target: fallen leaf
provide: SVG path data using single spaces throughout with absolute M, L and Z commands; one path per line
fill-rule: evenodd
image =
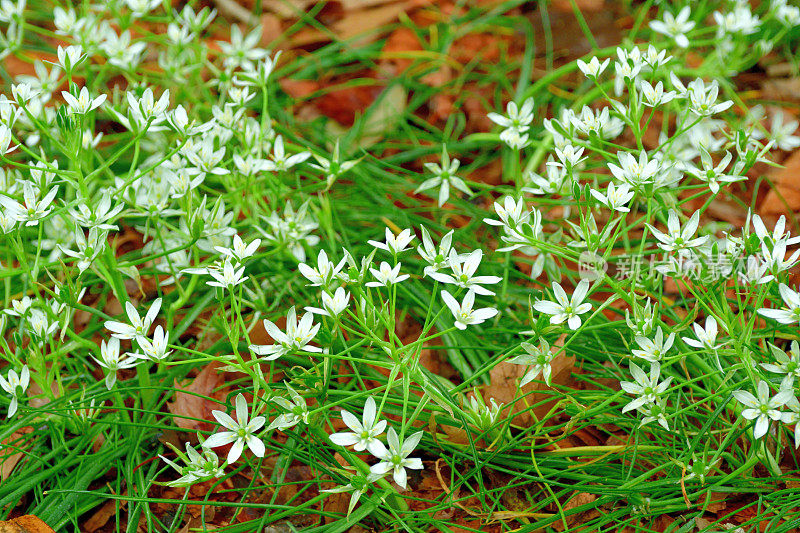
M 402 115 L 407 103 L 407 92 L 401 84 L 395 83 L 378 96 L 375 102 L 367 111 L 368 115 L 360 129 L 360 135 L 353 144 L 353 148 L 367 148 L 382 139 L 386 133 L 392 130 Z M 342 137 L 348 130 L 336 123 L 330 121 L 327 125 L 330 134 L 335 137 Z
M 107 524 L 110 518 L 116 514 L 117 506 L 121 508 L 124 507 L 126 502 L 122 500 L 111 499 L 107 501 L 84 523 L 82 531 L 89 533 L 93 533 Z
M 400 27 L 391 33 L 384 44 L 379 62 L 379 70 L 388 77 L 396 76 L 400 74 L 410 67 L 414 60 L 413 58 L 409 57 L 409 52 L 422 51 L 423 47 L 416 33 L 411 29 L 407 27 Z
M 298 99 L 303 99 L 307 97 L 320 89 L 320 85 L 318 81 L 310 80 L 282 79 L 278 82 L 284 92 L 293 98 Z
M 0 533 L 54 533 L 54 530 L 39 518 L 32 515 L 26 515 L 7 521 L 0 522 Z
M 486 400 L 493 398 L 499 403 L 506 404 L 500 417 L 506 417 L 514 412 L 514 423 L 521 425 L 530 424 L 534 419 L 528 407 L 554 396 L 546 391 L 553 391 L 554 389 L 537 380 L 519 388 L 519 379 L 523 377 L 527 370 L 527 366 L 501 361 L 490 372 L 490 383 L 484 391 L 483 396 Z M 554 358 L 551 364 L 552 372 L 551 382 L 553 385 L 568 386 L 574 384 L 573 372 L 575 368 L 575 358 L 567 355 L 564 350 Z M 538 406 L 532 410 L 537 418 L 541 418 L 551 409 L 554 400 Z M 554 351 L 559 350 L 567 336 L 563 334 L 551 348 Z
M 759 214 L 777 216 L 782 214 L 791 215 L 800 208 L 800 150 L 793 153 L 784 163 L 784 168 L 777 169 L 773 174 L 772 178 L 775 188 L 769 191 L 759 206 Z
M 572 498 L 563 505 L 563 510 L 570 510 L 593 502 L 597 499 L 596 495 L 584 492 L 577 492 Z
M 279 38 L 283 32 L 282 25 L 280 19 L 274 15 L 270 14 L 265 14 L 261 16 L 262 35 L 261 42 L 265 47 L 270 47 L 271 43 Z
M 0 482 L 10 477 L 13 470 L 23 456 L 23 451 L 15 451 L 27 445 L 23 440 L 23 436 L 33 431 L 33 427 L 27 426 L 20 429 L 2 441 L 2 445 L 0 445 Z
M 800 97 L 800 76 L 795 78 L 779 79 L 768 79 L 763 82 L 761 88 L 761 97 L 766 100 L 797 101 Z
M 177 426 L 187 429 L 195 430 L 200 428 L 203 420 L 212 420 L 211 411 L 219 405 L 201 396 L 218 398 L 212 392 L 223 383 L 223 376 L 217 372 L 218 363 L 211 363 L 204 367 L 190 385 L 181 387 L 176 381 L 175 386 L 176 392 L 175 401 L 167 404 L 168 410 L 175 416 L 174 421 Z

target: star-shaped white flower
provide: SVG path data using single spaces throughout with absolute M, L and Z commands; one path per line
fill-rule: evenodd
M 249 412 L 247 402 L 242 394 L 238 394 L 235 400 L 235 409 L 237 420 L 222 411 L 213 410 L 212 414 L 220 425 L 229 430 L 213 434 L 204 442 L 203 447 L 214 448 L 233 443 L 227 457 L 228 464 L 234 463 L 241 455 L 246 445 L 256 457 L 263 457 L 265 453 L 265 444 L 254 434 L 265 425 L 266 419 L 262 416 L 257 416 L 249 420 Z
M 475 297 L 475 291 L 469 290 L 465 296 L 463 301 L 460 305 L 455 298 L 446 290 L 442 290 L 441 295 L 445 303 L 452 313 L 455 319 L 455 325 L 458 329 L 465 330 L 467 326 L 480 324 L 489 319 L 497 315 L 498 310 L 494 308 L 487 308 L 473 309 Z
M 390 427 L 387 434 L 388 450 L 381 442 L 379 449 L 372 453 L 382 461 L 370 467 L 370 471 L 375 474 L 382 475 L 392 471 L 394 480 L 402 489 L 407 489 L 407 475 L 406 468 L 414 469 L 418 470 L 424 468 L 421 459 L 408 457 L 414 450 L 422 438 L 423 432 L 418 432 L 406 438 L 402 444 L 401 444 L 398 436 L 394 429 Z
M 448 261 L 452 274 L 446 274 L 443 272 L 433 272 L 429 273 L 430 277 L 442 283 L 453 284 L 459 287 L 468 289 L 473 291 L 477 294 L 490 296 L 495 294 L 495 293 L 483 287 L 482 284 L 495 284 L 503 280 L 497 276 L 474 276 L 480 264 L 483 253 L 481 249 L 477 249 L 466 255 L 460 255 L 451 249 Z
M 387 227 L 385 230 L 385 242 L 380 242 L 369 239 L 368 243 L 376 248 L 385 250 L 394 255 L 396 255 L 408 249 L 408 246 L 415 237 L 415 236 L 411 234 L 411 229 L 403 229 L 397 236 Z
M 121 340 L 132 339 L 146 338 L 150 327 L 158 314 L 162 301 L 161 297 L 154 300 L 144 318 L 140 317 L 135 307 L 128 301 L 125 305 L 126 312 L 129 323 L 114 321 L 106 321 L 104 325 L 107 329 L 111 331 L 113 336 Z
M 11 396 L 11 400 L 6 418 L 11 418 L 16 413 L 18 406 L 18 397 L 24 394 L 30 382 L 30 371 L 25 364 L 19 374 L 13 370 L 9 370 L 7 378 L 3 378 L 0 374 L 0 386 L 5 392 Z
M 263 325 L 267 332 L 276 343 L 272 345 L 250 345 L 250 349 L 258 355 L 265 356 L 265 360 L 273 360 L 290 353 L 302 350 L 309 352 L 322 352 L 321 348 L 307 344 L 313 339 L 322 324 L 313 325 L 313 314 L 309 312 L 305 313 L 298 323 L 295 308 L 291 307 L 287 314 L 286 332 L 281 331 L 271 320 L 263 319 Z
M 552 287 L 556 301 L 541 300 L 534 303 L 533 307 L 538 311 L 545 314 L 552 315 L 550 319 L 550 324 L 560 324 L 567 321 L 569 329 L 575 330 L 579 328 L 582 322 L 580 315 L 588 312 L 592 309 L 592 304 L 588 302 L 582 303 L 586 296 L 589 288 L 589 281 L 584 279 L 579 282 L 570 299 L 563 288 L 558 284 L 553 282 Z
M 784 389 L 778 392 L 774 397 L 770 398 L 770 390 L 767 381 L 759 381 L 757 388 L 757 397 L 748 391 L 738 390 L 733 392 L 734 398 L 746 407 L 742 412 L 742 416 L 748 420 L 755 420 L 754 433 L 754 437 L 758 439 L 764 436 L 768 432 L 770 421 L 776 421 L 782 418 L 783 413 L 779 409 L 784 405 L 794 396 L 792 390 Z
M 371 396 L 366 399 L 361 421 L 352 413 L 342 410 L 341 415 L 344 422 L 351 431 L 333 433 L 329 438 L 335 444 L 342 446 L 354 446 L 354 450 L 359 452 L 367 450 L 374 455 L 382 450 L 382 445 L 377 438 L 386 430 L 387 420 L 378 420 L 375 400 Z
M 709 349 L 714 350 L 722 346 L 722 343 L 717 344 L 716 340 L 718 333 L 718 326 L 714 316 L 707 316 L 705 322 L 705 327 L 700 326 L 697 322 L 693 324 L 693 329 L 697 339 L 693 339 L 689 337 L 682 337 L 685 343 L 693 347 L 700 349 Z

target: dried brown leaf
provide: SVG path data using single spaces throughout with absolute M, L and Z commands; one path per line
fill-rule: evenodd
M 34 430 L 31 426 L 27 426 L 20 429 L 2 441 L 0 448 L 0 482 L 10 477 L 13 470 L 24 455 L 22 451 L 14 451 L 27 445 L 23 441 L 23 437 L 27 434 Z
M 0 521 L 0 533 L 54 533 L 54 530 L 39 518 L 32 515 L 26 515 L 6 521 Z
M 194 430 L 199 429 L 201 424 L 200 420 L 212 420 L 211 411 L 217 408 L 219 404 L 197 395 L 217 398 L 212 391 L 223 383 L 223 376 L 217 372 L 218 363 L 211 363 L 202 369 L 195 379 L 188 385 L 180 386 L 176 381 L 175 386 L 176 390 L 175 401 L 167 404 L 168 410 L 175 416 L 174 420 L 175 424 L 182 428 Z
M 525 366 L 502 361 L 493 368 L 490 373 L 490 382 L 483 395 L 486 399 L 493 398 L 499 403 L 507 404 L 500 416 L 504 417 L 514 414 L 514 423 L 524 425 L 531 423 L 533 419 L 529 406 L 540 402 L 553 396 L 548 392 L 554 389 L 537 381 L 528 384 L 520 390 L 518 385 L 520 378 L 524 376 L 526 370 Z M 556 356 L 551 364 L 553 385 L 568 386 L 575 384 L 573 376 L 575 359 L 563 351 Z M 552 407 L 553 400 L 537 407 L 532 410 L 536 417 L 543 417 Z M 561 348 L 566 336 L 562 335 L 552 347 L 553 352 Z
M 769 191 L 759 207 L 760 214 L 769 216 L 792 215 L 794 211 L 800 209 L 800 150 L 798 150 L 784 162 L 784 168 L 778 169 L 773 174 L 774 189 Z

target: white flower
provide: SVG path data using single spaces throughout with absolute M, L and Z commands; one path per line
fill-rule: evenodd
M 74 241 L 78 249 L 77 252 L 58 244 L 59 249 L 65 254 L 79 260 L 76 264 L 80 273 L 89 267 L 99 253 L 100 253 L 106 248 L 108 231 L 100 231 L 96 228 L 91 228 L 88 233 L 88 238 L 84 233 L 82 228 L 76 227 Z
M 665 12 L 663 21 L 651 21 L 649 24 L 654 31 L 675 39 L 676 44 L 683 49 L 689 47 L 689 41 L 685 34 L 695 28 L 696 22 L 688 20 L 691 15 L 691 8 L 687 5 L 679 12 L 677 16 L 673 16 L 670 12 Z
M 654 71 L 667 63 L 673 59 L 673 56 L 667 54 L 667 50 L 659 50 L 650 43 L 647 50 L 642 56 L 642 60 Z
M 442 237 L 438 250 L 434 244 L 427 229 L 421 225 L 422 240 L 422 244 L 416 249 L 420 255 L 428 264 L 424 270 L 424 275 L 429 275 L 449 265 L 448 259 L 451 249 L 454 230 L 450 231 Z
M 392 471 L 394 480 L 403 489 L 407 489 L 407 477 L 406 468 L 418 470 L 424 468 L 421 459 L 407 457 L 412 453 L 419 443 L 423 434 L 422 430 L 406 438 L 401 446 L 401 444 L 397 434 L 394 429 L 390 427 L 387 434 L 388 449 L 381 443 L 379 449 L 372 453 L 381 461 L 370 468 L 370 471 L 375 474 L 382 475 Z
M 692 238 L 699 225 L 699 211 L 695 211 L 684 227 L 681 229 L 677 212 L 671 209 L 668 214 L 667 229 L 666 233 L 662 232 L 649 224 L 646 224 L 653 235 L 660 241 L 658 246 L 667 252 L 693 248 L 697 247 L 703 244 L 708 240 L 708 236 Z
M 106 94 L 102 94 L 95 98 L 91 98 L 86 87 L 82 87 L 77 98 L 67 91 L 61 91 L 62 96 L 69 107 L 70 113 L 79 114 L 85 114 L 101 105 L 106 100 L 107 96 Z
M 249 412 L 246 400 L 242 394 L 238 394 L 235 400 L 235 409 L 237 420 L 222 411 L 213 410 L 212 414 L 219 424 L 228 430 L 211 435 L 202 445 L 208 448 L 214 448 L 233 443 L 227 457 L 228 464 L 234 463 L 241 455 L 246 445 L 256 457 L 263 457 L 265 453 L 265 444 L 254 434 L 265 425 L 266 419 L 262 416 L 257 416 L 249 420 Z
M 508 361 L 510 363 L 523 365 L 531 367 L 520 380 L 520 388 L 534 380 L 541 374 L 545 382 L 548 386 L 551 384 L 552 372 L 551 364 L 557 354 L 552 351 L 548 342 L 542 339 L 539 346 L 535 346 L 527 342 L 523 342 L 521 346 L 527 353 L 516 356 Z
M 638 86 L 642 93 L 642 101 L 646 106 L 655 107 L 665 104 L 673 100 L 678 95 L 673 91 L 664 92 L 662 81 L 657 82 L 655 86 L 652 85 L 646 81 L 642 80 Z
M 248 62 L 243 63 L 243 71 L 238 73 L 234 76 L 233 81 L 236 85 L 262 87 L 266 86 L 269 78 L 276 65 L 279 58 L 282 52 L 278 51 L 271 59 L 264 51 L 264 57 L 255 64 Z
M 110 192 L 104 192 L 99 203 L 82 200 L 77 206 L 77 210 L 71 210 L 70 213 L 76 223 L 88 228 L 96 228 L 102 230 L 118 230 L 117 225 L 107 223 L 122 211 L 125 206 L 121 203 L 112 208 L 111 205 L 112 200 Z
M 656 330 L 654 341 L 644 336 L 636 336 L 635 340 L 641 349 L 632 349 L 632 354 L 637 357 L 644 359 L 650 362 L 656 362 L 660 361 L 673 345 L 675 337 L 675 333 L 670 333 L 664 340 L 663 330 L 659 326 Z
M 667 398 L 661 397 L 656 399 L 654 403 L 646 403 L 638 407 L 637 411 L 645 416 L 642 418 L 641 425 L 643 426 L 653 421 L 657 421 L 659 425 L 668 431 L 670 430 L 668 422 L 666 418 L 666 406 Z
M 106 321 L 104 325 L 107 329 L 111 331 L 113 336 L 121 340 L 145 338 L 160 309 L 162 302 L 161 297 L 154 300 L 144 318 L 141 318 L 136 309 L 130 302 L 126 302 L 125 308 L 129 323 L 125 323 L 116 321 Z
M 661 164 L 657 158 L 649 159 L 647 153 L 643 150 L 639 155 L 638 161 L 632 153 L 620 151 L 616 154 L 620 165 L 618 166 L 612 163 L 608 164 L 609 169 L 615 177 L 635 187 L 639 187 L 645 184 L 652 182 L 654 178 L 660 171 Z
M 761 363 L 761 367 L 769 371 L 786 375 L 795 378 L 800 378 L 800 346 L 796 340 L 792 340 L 790 347 L 790 355 L 788 355 L 781 349 L 771 344 L 768 344 L 770 351 L 777 361 L 778 364 L 766 363 Z
M 580 59 L 577 60 L 578 67 L 585 76 L 589 78 L 596 78 L 605 71 L 610 61 L 610 58 L 605 59 L 601 64 L 597 57 L 592 57 L 590 61 L 587 63 Z
M 787 5 L 786 0 L 773 0 L 772 5 L 776 18 L 784 25 L 790 27 L 794 27 L 800 25 L 800 7 L 796 6 Z
M 383 477 L 383 474 L 370 473 L 366 475 L 357 474 L 352 477 L 349 483 L 332 489 L 323 489 L 319 492 L 336 493 L 353 492 L 350 499 L 348 507 L 348 516 L 352 512 L 359 500 L 362 494 L 368 490 L 372 484 Z
M 361 422 L 354 415 L 347 411 L 341 411 L 342 419 L 351 432 L 339 432 L 332 434 L 329 438 L 333 443 L 344 447 L 353 445 L 356 452 L 367 450 L 374 455 L 382 449 L 378 437 L 386 430 L 387 420 L 378 420 L 375 400 L 370 396 L 366 400 Z
M 229 248 L 221 246 L 216 246 L 215 249 L 222 254 L 241 263 L 245 259 L 251 257 L 257 250 L 261 243 L 261 239 L 254 239 L 251 243 L 246 245 L 239 235 L 235 234 L 233 238 L 233 247 Z
M 774 397 L 770 398 L 770 390 L 767 381 L 759 381 L 757 388 L 757 397 L 751 393 L 743 390 L 739 390 L 733 391 L 734 398 L 746 407 L 742 412 L 742 416 L 748 420 L 755 420 L 754 435 L 756 439 L 763 437 L 767 432 L 769 428 L 770 420 L 775 421 L 781 419 L 782 413 L 779 409 L 789 401 L 793 395 L 792 391 L 784 389 L 777 393 Z
M 184 107 L 179 103 L 175 109 L 167 114 L 167 122 L 180 134 L 190 137 L 211 130 L 214 126 L 214 122 L 210 121 L 198 124 L 195 119 L 190 120 Z M 234 155 L 234 163 L 237 159 L 238 155 Z
M 311 153 L 306 151 L 287 157 L 284 148 L 284 144 L 282 136 L 277 136 L 273 144 L 273 152 L 270 160 L 265 161 L 262 166 L 263 170 L 268 171 L 286 171 L 311 157 Z
M 587 158 L 582 156 L 584 152 L 584 147 L 576 147 L 571 144 L 567 144 L 562 147 L 555 147 L 555 154 L 560 162 L 555 162 L 551 161 L 546 164 L 564 167 L 568 172 Z
M 148 13 L 162 4 L 161 0 L 124 0 L 130 10 L 132 11 L 132 15 L 137 18 L 142 16 Z
M 549 195 L 560 194 L 566 196 L 572 193 L 569 191 L 572 181 L 565 169 L 559 166 L 546 165 L 546 177 L 533 172 L 527 173 L 526 179 L 530 181 L 533 186 L 523 188 L 521 192 L 525 192 L 538 195 Z
M 748 35 L 756 32 L 760 24 L 759 17 L 751 12 L 749 6 L 739 1 L 732 10 L 724 14 L 718 11 L 713 12 L 714 21 L 719 25 L 717 37 L 720 38 L 727 34 L 740 33 L 744 35 Z
M 411 229 L 403 229 L 396 237 L 388 227 L 385 230 L 385 243 L 372 240 L 369 240 L 368 243 L 376 248 L 388 251 L 392 254 L 396 255 L 406 250 L 408 246 L 415 237 L 415 236 L 411 234 Z
M 195 167 L 191 169 L 193 173 L 202 174 L 213 174 L 218 176 L 222 176 L 231 172 L 227 169 L 219 166 L 225 156 L 225 146 L 221 146 L 218 150 L 214 149 L 213 137 L 205 137 L 194 145 L 187 143 L 181 153 Z M 150 130 L 154 129 L 151 126 Z
M 400 275 L 401 263 L 397 263 L 393 269 L 387 262 L 381 262 L 379 269 L 369 268 L 370 271 L 377 281 L 369 282 L 365 286 L 374 287 L 387 286 L 401 282 L 409 278 L 410 276 L 406 274 Z
M 778 274 L 793 267 L 800 258 L 800 250 L 797 250 L 788 257 L 786 250 L 789 243 L 789 239 L 785 238 L 776 242 L 773 246 L 771 250 L 766 242 L 762 242 L 761 249 L 763 260 L 774 275 Z
M 18 397 L 24 395 L 30 381 L 30 371 L 25 364 L 19 374 L 13 370 L 9 370 L 7 378 L 3 378 L 0 374 L 0 386 L 5 392 L 11 396 L 11 400 L 6 418 L 11 418 L 16 412 L 18 408 Z
M 613 182 L 609 182 L 607 189 L 606 194 L 600 192 L 590 188 L 591 195 L 597 199 L 602 204 L 612 210 L 623 212 L 629 212 L 630 208 L 627 207 L 627 203 L 633 198 L 634 193 L 626 182 L 616 188 Z
M 635 382 L 620 382 L 620 386 L 624 391 L 637 397 L 623 407 L 622 412 L 627 412 L 647 404 L 655 403 L 659 397 L 665 392 L 673 378 L 669 377 L 659 383 L 661 365 L 656 362 L 651 364 L 649 376 L 638 366 L 633 363 L 629 364 L 631 373 L 634 378 Z
M 292 427 L 302 422 L 308 425 L 309 419 L 309 413 L 305 399 L 301 396 L 287 383 L 286 387 L 292 400 L 290 401 L 282 397 L 276 397 L 271 400 L 281 406 L 286 412 L 280 415 L 268 426 L 267 430 L 278 429 L 283 431 Z
M 136 121 L 142 125 L 152 120 L 151 125 L 160 123 L 166 120 L 167 116 L 166 112 L 169 105 L 169 89 L 165 90 L 160 98 L 156 100 L 152 89 L 149 87 L 143 91 L 142 97 L 137 99 L 135 93 L 131 91 L 126 92 L 126 98 L 128 103 L 131 116 L 136 118 Z
M 680 82 L 674 72 L 670 72 L 671 80 L 673 84 L 679 92 L 689 99 L 691 111 L 699 116 L 708 116 L 719 113 L 728 109 L 734 104 L 731 100 L 717 103 L 717 99 L 719 91 L 719 85 L 716 80 L 712 81 L 707 89 L 703 79 L 698 78 L 693 81 L 685 88 Z
M 417 193 L 431 188 L 440 187 L 438 198 L 438 206 L 442 207 L 449 198 L 450 190 L 450 185 L 467 194 L 473 194 L 462 179 L 455 175 L 460 165 L 460 161 L 457 159 L 450 160 L 445 146 L 443 146 L 442 153 L 442 162 L 441 166 L 434 163 L 425 163 L 424 167 L 435 175 L 428 179 L 421 184 L 414 192 Z
M 490 225 L 497 226 L 504 226 L 512 229 L 529 221 L 531 212 L 525 210 L 525 204 L 524 199 L 515 200 L 510 196 L 506 196 L 503 201 L 503 205 L 498 202 L 493 203 L 495 211 L 500 218 L 500 221 L 488 218 L 484 218 L 484 222 Z
M 0 157 L 3 156 L 16 149 L 18 145 L 10 146 L 12 138 L 12 130 L 6 125 L 0 122 Z M 0 198 L 4 198 L 1 195 Z
M 341 161 L 339 141 L 337 138 L 330 160 L 317 154 L 312 154 L 319 164 L 309 164 L 309 166 L 324 173 L 327 187 L 329 189 L 340 175 L 352 169 L 360 160 Z
M 185 487 L 195 483 L 205 481 L 222 476 L 225 470 L 220 466 L 218 456 L 212 450 L 202 447 L 206 443 L 201 443 L 201 447 L 202 453 L 197 452 L 188 442 L 185 444 L 186 454 L 181 453 L 175 446 L 168 442 L 166 446 L 170 446 L 180 459 L 184 462 L 185 466 L 181 466 L 161 455 L 158 456 L 165 462 L 179 473 L 181 477 L 175 480 L 167 482 L 166 485 L 172 487 Z
M 793 394 L 790 399 L 786 402 L 786 406 L 791 410 L 782 413 L 781 421 L 787 424 L 793 425 L 795 426 L 794 433 L 794 440 L 796 448 L 800 447 L 800 401 Z
M 787 245 L 792 245 L 800 243 L 800 236 L 796 237 L 791 237 L 790 232 L 786 230 L 786 219 L 784 215 L 781 215 L 774 226 L 772 234 L 768 232 L 764 223 L 759 215 L 755 214 L 752 217 L 752 223 L 757 236 L 759 240 L 762 244 L 766 244 L 773 246 L 777 243 L 785 240 Z
M 767 262 L 762 261 L 756 256 L 748 256 L 745 268 L 738 271 L 740 282 L 747 284 L 752 284 L 756 285 L 765 283 L 774 280 L 774 276 L 767 273 L 770 266 Z
M 313 313 L 332 317 L 336 317 L 346 309 L 349 303 L 350 295 L 343 287 L 338 287 L 333 296 L 326 291 L 323 291 L 321 295 L 322 301 L 322 308 L 306 307 L 306 311 Z
M 491 121 L 507 129 L 521 134 L 527 131 L 533 119 L 533 110 L 534 102 L 533 98 L 527 98 L 519 108 L 515 102 L 508 102 L 506 109 L 507 117 L 496 113 L 489 113 L 487 116 Z
M 800 136 L 794 135 L 798 128 L 798 121 L 793 120 L 783 124 L 784 115 L 781 111 L 773 115 L 770 130 L 771 137 L 775 142 L 775 146 L 780 149 L 786 151 L 791 151 L 800 146 Z
M 533 307 L 538 311 L 545 314 L 552 315 L 550 319 L 550 324 L 561 324 L 566 320 L 570 329 L 575 330 L 579 328 L 581 324 L 581 319 L 580 315 L 590 311 L 592 307 L 591 303 L 582 303 L 586 296 L 589 288 L 589 282 L 584 279 L 579 282 L 570 299 L 568 298 L 563 288 L 554 281 L 552 285 L 553 290 L 556 301 L 540 300 L 534 303 Z
M 37 200 L 37 191 L 29 181 L 23 182 L 23 194 L 24 204 L 19 203 L 7 196 L 0 194 L 0 205 L 8 210 L 9 216 L 19 222 L 25 222 L 25 226 L 31 226 L 38 225 L 39 221 L 52 211 L 51 205 L 58 191 L 58 185 L 54 186 L 50 190 L 41 200 Z
M 511 148 L 515 150 L 520 150 L 529 144 L 529 136 L 527 133 L 521 134 L 517 129 L 509 128 L 500 133 L 500 140 L 505 143 Z
M 482 257 L 482 249 L 477 249 L 465 256 L 460 255 L 451 249 L 448 263 L 452 271 L 452 275 L 441 272 L 430 272 L 428 275 L 435 280 L 444 283 L 453 284 L 459 287 L 471 290 L 480 295 L 494 295 L 495 293 L 483 287 L 482 284 L 495 284 L 503 280 L 497 276 L 474 276 L 480 264 Z
M 311 282 L 310 286 L 320 286 L 327 287 L 336 279 L 346 262 L 346 258 L 342 258 L 337 265 L 329 260 L 325 250 L 321 250 L 318 255 L 316 268 L 311 267 L 303 263 L 298 264 L 298 269 L 303 276 Z
M 59 63 L 65 71 L 69 72 L 83 60 L 86 56 L 83 51 L 80 45 L 70 45 L 65 48 L 59 45 L 57 49 L 57 55 Z
M 688 345 L 700 349 L 706 349 L 715 350 L 725 343 L 716 344 L 716 340 L 718 333 L 718 326 L 714 317 L 709 315 L 705 320 L 705 328 L 697 323 L 693 323 L 693 329 L 697 340 L 687 337 L 682 337 L 683 341 Z
M 786 284 L 780 283 L 779 289 L 780 294 L 786 307 L 782 309 L 776 309 L 764 308 L 758 309 L 758 314 L 775 320 L 782 324 L 789 324 L 800 323 L 800 293 L 792 290 Z
M 152 341 L 145 337 L 137 337 L 137 342 L 142 353 L 132 353 L 131 356 L 138 359 L 146 359 L 154 362 L 158 362 L 167 358 L 173 352 L 168 350 L 169 334 L 165 332 L 161 325 L 155 328 Z
M 466 326 L 480 324 L 498 314 L 498 310 L 493 308 L 483 308 L 473 310 L 475 295 L 474 290 L 469 290 L 464 298 L 463 302 L 460 305 L 455 298 L 446 290 L 442 290 L 441 295 L 445 303 L 455 317 L 455 325 L 458 329 L 465 330 Z
M 732 155 L 727 151 L 717 166 L 714 166 L 712 159 L 708 151 L 704 148 L 700 146 L 701 164 L 701 169 L 692 164 L 688 165 L 687 172 L 701 180 L 707 182 L 712 193 L 717 194 L 720 188 L 720 183 L 730 183 L 747 179 L 746 177 L 736 174 L 738 168 L 734 167 L 734 174 L 725 174 L 725 170 L 732 159 Z
M 584 106 L 579 114 L 571 114 L 569 121 L 576 130 L 582 134 L 590 137 L 595 134 L 601 138 L 608 139 L 616 137 L 623 131 L 624 124 L 620 119 L 611 116 L 608 106 L 596 111 L 588 106 Z M 554 167 L 550 165 L 548 170 Z M 553 120 L 551 124 L 557 121 Z
M 4 310 L 4 314 L 5 313 L 12 316 L 23 317 L 28 311 L 33 303 L 33 299 L 29 296 L 25 295 L 20 299 L 15 299 L 11 301 L 11 308 Z
M 262 29 L 260 25 L 255 27 L 250 33 L 245 36 L 237 24 L 231 25 L 230 42 L 226 41 L 216 41 L 225 57 L 223 65 L 227 68 L 243 67 L 246 70 L 255 68 L 253 62 L 267 57 L 267 51 L 257 47 L 262 38 Z
M 233 261 L 229 258 L 226 258 L 221 270 L 215 269 L 209 269 L 208 272 L 215 280 L 206 282 L 210 286 L 231 289 L 249 279 L 248 275 L 243 277 L 245 267 Z
M 72 7 L 67 10 L 57 6 L 53 9 L 54 25 L 56 28 L 56 34 L 63 35 L 68 35 L 73 32 L 73 30 L 79 29 L 77 16 L 75 11 Z
M 111 390 L 117 380 L 116 371 L 123 369 L 132 368 L 140 363 L 135 357 L 128 357 L 122 358 L 120 352 L 120 342 L 118 338 L 113 337 L 107 341 L 102 340 L 100 347 L 100 360 L 92 356 L 99 366 L 107 371 L 105 379 L 105 383 L 108 390 Z
M 272 345 L 250 345 L 250 349 L 255 353 L 262 356 L 266 355 L 266 360 L 273 360 L 290 353 L 301 350 L 318 353 L 323 350 L 318 347 L 308 345 L 314 338 L 321 324 L 313 325 L 313 314 L 309 312 L 305 313 L 298 323 L 295 308 L 291 307 L 287 313 L 286 332 L 281 331 L 272 321 L 264 319 L 263 324 L 266 331 L 276 343 Z
M 32 332 L 39 340 L 43 341 L 51 335 L 58 326 L 58 322 L 49 322 L 47 315 L 42 310 L 36 309 L 31 309 L 27 321 Z

